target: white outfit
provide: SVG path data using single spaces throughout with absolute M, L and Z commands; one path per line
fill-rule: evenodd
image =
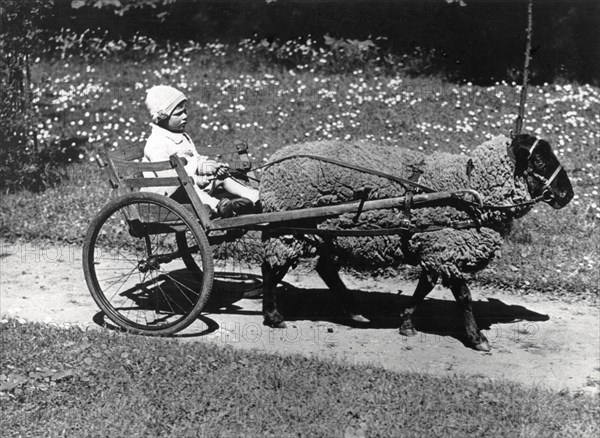
M 209 160 L 207 156 L 200 155 L 197 151 L 193 142 L 187 133 L 180 133 L 172 132 L 151 122 L 152 131 L 147 141 L 144 150 L 143 162 L 150 162 L 169 161 L 169 157 L 174 154 L 185 159 L 187 163 L 185 166 L 186 173 L 194 178 L 196 191 L 203 203 L 209 205 L 214 211 L 219 200 L 209 195 L 213 187 L 208 178 L 202 175 L 198 176 L 199 167 L 202 168 L 203 163 Z M 179 186 L 170 186 L 168 187 L 151 187 L 143 188 L 140 190 L 161 194 L 165 196 L 170 196 L 177 190 Z M 177 172 L 173 169 L 171 170 L 152 172 L 144 172 L 143 176 L 147 178 L 158 177 L 177 177 Z
M 258 191 L 242 184 L 232 178 L 226 178 L 222 180 L 217 180 L 211 177 L 215 170 L 214 166 L 215 162 L 207 157 L 198 153 L 192 140 L 186 133 L 178 133 L 170 131 L 152 123 L 152 132 L 147 140 L 144 152 L 143 162 L 152 162 L 169 161 L 169 157 L 174 154 L 185 159 L 188 163 L 184 166 L 187 174 L 193 178 L 196 191 L 202 203 L 207 205 L 215 212 L 220 200 L 210 195 L 216 186 L 222 186 L 228 193 L 247 198 L 255 204 L 259 198 Z M 171 196 L 180 186 L 170 186 L 168 187 L 147 187 L 140 190 L 161 194 L 165 196 Z M 173 169 L 164 171 L 152 172 L 144 172 L 142 176 L 146 178 L 161 177 L 177 177 L 177 172 Z

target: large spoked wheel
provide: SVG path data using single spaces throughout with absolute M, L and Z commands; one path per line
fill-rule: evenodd
M 221 307 L 243 298 L 255 298 L 261 296 L 263 283 L 260 268 L 263 261 L 263 246 L 260 231 L 252 230 L 230 230 L 225 233 L 208 237 L 213 255 L 214 273 L 213 291 L 210 304 L 214 307 Z M 200 268 L 192 257 L 184 257 L 184 262 L 191 272 L 201 272 Z M 179 249 L 184 255 L 189 245 L 183 234 L 177 233 L 177 241 Z
M 83 252 L 83 264 L 86 281 L 92 296 L 102 311 L 119 327 L 133 332 L 161 336 L 172 335 L 188 326 L 197 318 L 207 301 L 212 290 L 214 271 L 211 249 L 206 236 L 196 217 L 175 201 L 157 194 L 140 192 L 124 195 L 107 204 L 94 219 L 87 232 Z M 191 273 L 184 261 L 193 261 L 195 269 Z M 186 248 L 180 248 L 176 241 L 186 239 Z

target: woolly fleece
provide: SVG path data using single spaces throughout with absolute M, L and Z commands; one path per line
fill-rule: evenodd
M 342 237 L 323 240 L 317 236 L 282 236 L 266 240 L 266 259 L 274 266 L 281 265 L 287 260 L 295 261 L 302 256 L 313 255 L 320 245 L 329 245 L 342 264 L 358 269 L 393 266 L 405 263 L 420 264 L 428 270 L 437 272 L 445 282 L 485 267 L 501 244 L 501 235 L 509 229 L 513 218 L 525 214 L 525 209 L 515 212 L 485 212 L 482 217 L 485 227 L 462 230 L 447 228 L 437 231 L 421 233 L 372 237 Z M 470 156 L 435 153 L 428 155 L 399 148 L 383 146 L 368 142 L 340 142 L 326 141 L 294 145 L 281 149 L 272 157 L 272 161 L 299 154 L 311 154 L 355 164 L 418 182 L 437 191 L 475 189 L 482 195 L 485 203 L 496 205 L 509 205 L 530 199 L 524 179 L 514 177 L 514 164 L 507 152 L 509 140 L 501 135 L 478 146 Z M 406 191 L 402 185 L 388 179 L 308 158 L 293 157 L 264 169 L 260 190 L 264 211 L 280 211 L 326 205 L 360 199 L 366 188 L 370 189 L 368 199 L 404 196 Z M 409 218 L 402 210 L 390 209 L 364 212 L 357 224 L 352 221 L 354 214 L 346 214 L 341 217 L 308 224 L 323 229 L 355 228 L 364 229 L 398 227 Z M 451 221 L 471 219 L 470 211 L 447 207 L 412 209 L 410 220 L 415 225 L 435 224 L 446 225 Z

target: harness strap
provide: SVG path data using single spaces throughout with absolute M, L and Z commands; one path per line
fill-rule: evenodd
M 559 165 L 555 170 L 549 179 L 547 180 L 542 189 L 542 191 L 546 190 L 551 184 L 556 177 L 563 168 L 563 166 L 559 164 Z
M 410 190 L 406 192 L 405 196 L 404 211 L 409 220 L 411 219 L 411 210 L 413 206 L 413 195 L 414 195 L 413 191 Z
M 330 163 L 339 166 L 344 167 L 385 178 L 398 183 L 402 185 L 406 188 L 407 185 L 417 188 L 427 193 L 432 193 L 436 191 L 431 188 L 410 180 L 402 178 L 383 172 L 357 165 L 322 156 L 307 154 L 296 154 L 290 156 L 284 157 L 266 164 L 260 168 L 265 168 L 284 161 L 296 158 L 307 158 Z
M 535 142 L 534 142 L 529 151 L 529 155 L 530 157 L 534 150 L 537 146 L 540 140 L 539 138 L 536 138 Z

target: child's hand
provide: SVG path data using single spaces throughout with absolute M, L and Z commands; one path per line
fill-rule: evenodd
M 201 163 L 199 163 L 198 172 L 199 175 L 208 176 L 213 176 L 219 179 L 225 179 L 228 175 L 229 164 L 223 163 L 212 160 L 206 160 Z
M 218 166 L 214 175 L 218 179 L 224 179 L 228 177 L 229 175 L 229 165 L 226 163 L 218 163 L 217 162 Z
M 218 166 L 217 162 L 213 160 L 201 160 L 203 161 L 199 161 L 197 171 L 198 175 L 207 176 L 211 176 L 215 174 L 217 170 Z

